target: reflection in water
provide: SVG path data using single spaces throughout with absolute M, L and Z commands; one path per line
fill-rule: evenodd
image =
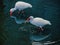
M 50 41 L 38 42 L 32 42 L 32 45 L 49 45 L 58 44 L 56 43 L 60 42 L 60 40 L 56 40 L 58 41 Z
M 30 38 L 32 41 L 41 41 L 49 37 L 51 34 L 49 34 L 45 36 L 43 35 L 35 36 L 37 35 L 31 35 Z
M 21 24 L 25 22 L 26 21 L 22 19 L 18 19 L 14 16 L 11 16 L 11 18 L 15 18 L 14 19 L 17 24 Z
M 31 42 L 36 41 L 41 41 L 46 39 L 51 36 L 51 30 L 47 29 L 43 29 L 47 31 L 42 32 L 41 30 L 39 33 L 37 28 L 36 30 L 36 26 L 29 24 L 24 24 L 24 26 L 20 27 L 20 31 L 27 31 L 28 32 L 29 30 L 29 37 L 31 41 Z M 46 32 L 46 33 L 45 34 L 45 32 Z
M 46 39 L 50 37 L 51 35 L 51 31 L 49 27 L 45 26 L 44 29 L 44 31 L 42 31 L 38 32 L 38 29 L 35 28 L 30 30 L 33 30 L 33 33 L 30 32 L 30 40 L 33 41 L 41 41 Z

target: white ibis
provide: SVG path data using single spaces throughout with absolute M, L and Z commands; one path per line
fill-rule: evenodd
M 39 29 L 43 30 L 43 28 L 42 27 L 46 25 L 51 25 L 50 21 L 46 20 L 42 18 L 36 17 L 35 19 L 33 16 L 29 16 L 31 17 L 27 18 L 26 22 L 29 22 L 34 25 L 38 27 L 39 27 Z
M 10 16 L 12 16 L 12 13 L 16 10 L 17 10 L 21 11 L 27 8 L 32 8 L 32 5 L 28 3 L 22 1 L 18 1 L 17 3 L 16 1 L 14 8 L 11 8 L 10 11 Z

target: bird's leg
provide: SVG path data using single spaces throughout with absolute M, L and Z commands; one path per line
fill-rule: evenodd
M 40 29 L 43 31 L 44 30 L 40 25 Z
M 44 30 L 41 26 L 39 28 L 38 26 L 38 31 L 39 33 L 42 29 L 42 32 Z

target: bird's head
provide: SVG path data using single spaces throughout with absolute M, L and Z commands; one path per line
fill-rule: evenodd
M 27 18 L 26 22 L 28 22 L 33 19 L 33 16 L 31 16 Z
M 10 16 L 12 16 L 12 14 L 16 9 L 15 8 L 11 8 L 10 11 Z

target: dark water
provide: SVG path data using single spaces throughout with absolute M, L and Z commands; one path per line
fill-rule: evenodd
M 26 17 L 23 18 L 26 19 L 28 16 L 32 15 L 35 16 L 35 17 L 38 16 L 38 17 L 41 17 L 43 18 L 46 19 L 52 22 L 51 23 L 53 24 L 51 26 L 47 26 L 47 29 L 45 29 L 45 31 L 42 32 L 42 35 L 47 35 L 51 33 L 52 34 L 51 36 L 44 40 L 50 40 L 53 41 L 53 40 L 59 40 L 60 39 L 60 36 L 59 35 L 60 35 L 60 27 L 59 27 L 60 26 L 60 21 L 59 20 L 60 20 L 60 18 L 59 18 L 59 9 L 60 9 L 58 5 L 58 0 L 21 0 L 21 1 L 24 1 L 29 3 L 32 4 L 33 7 L 32 9 L 26 9 L 24 10 L 25 12 Z M 30 36 L 29 36 L 30 34 L 29 34 L 30 33 L 29 30 L 31 30 L 31 27 L 29 27 L 30 26 L 30 24 L 16 24 L 15 20 L 10 17 L 10 15 L 9 15 L 9 10 L 10 10 L 10 8 L 14 7 L 15 2 L 19 0 L 4 0 L 3 2 L 4 2 L 5 7 L 4 10 L 2 11 L 4 14 L 0 14 L 6 16 L 3 19 L 4 20 L 4 23 L 0 25 L 2 25 L 3 31 L 2 32 L 3 32 L 3 34 L 1 33 L 3 36 L 1 36 L 2 37 L 2 39 L 4 39 L 4 40 L 2 40 L 2 43 L 4 41 L 4 44 L 3 45 L 30 45 L 31 43 L 30 43 L 30 38 L 29 38 Z M 25 30 L 28 30 L 26 33 L 25 31 L 21 31 L 19 30 L 19 27 L 23 27 L 23 29 L 20 30 L 24 30 L 25 29 Z M 17 13 L 15 13 L 13 14 L 15 17 L 16 15 L 18 16 Z M 49 31 L 46 31 L 46 30 L 49 30 Z M 2 16 L 0 16 L 0 17 L 2 17 Z M 17 17 L 18 18 L 18 17 Z M 2 18 L 1 18 L 2 19 Z M 3 21 L 2 22 L 3 22 Z M 25 25 L 26 25 L 26 26 Z M 26 29 L 25 28 L 26 28 Z M 3 38 L 4 37 L 4 38 Z

